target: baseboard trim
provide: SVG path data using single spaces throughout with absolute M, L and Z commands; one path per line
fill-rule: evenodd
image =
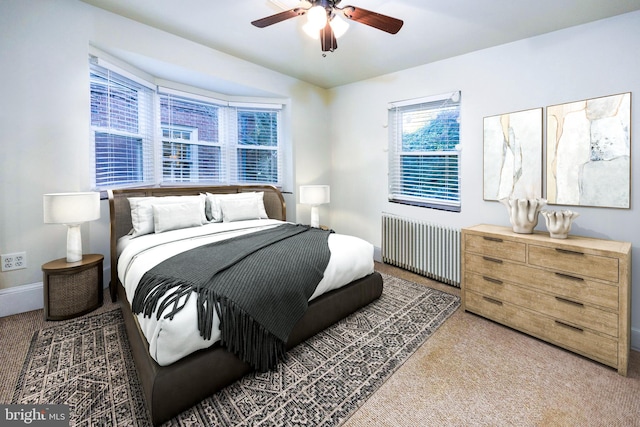
M 43 288 L 43 283 L 39 282 L 0 290 L 0 317 L 4 317 L 25 312 L 41 309 L 44 307 Z
M 4 317 L 12 315 L 44 308 L 43 282 L 36 283 L 12 287 L 4 289 L 0 289 L 0 317 Z M 103 272 L 104 289 L 109 286 L 110 276 L 110 267 L 106 267 Z
M 636 351 L 640 351 L 640 329 L 631 328 L 631 341 L 630 345 L 632 349 Z
M 374 261 L 382 262 L 381 247 L 378 247 L 374 246 L 374 251 L 373 258 L 374 256 Z

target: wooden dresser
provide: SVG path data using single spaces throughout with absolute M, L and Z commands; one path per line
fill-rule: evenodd
M 461 292 L 463 309 L 529 334 L 617 369 L 619 374 L 626 376 L 630 343 L 630 319 L 631 243 L 573 236 L 563 239 L 551 239 L 547 233 L 516 234 L 510 228 L 491 225 L 478 225 L 462 229 L 462 275 Z

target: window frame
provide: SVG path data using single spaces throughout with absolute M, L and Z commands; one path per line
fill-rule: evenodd
M 456 212 L 461 212 L 460 187 L 460 135 L 459 131 L 460 121 L 460 90 L 449 93 L 427 97 L 388 103 L 389 125 L 389 175 L 388 198 L 389 202 Z M 446 131 L 445 138 L 438 148 L 423 150 L 409 149 L 405 147 L 404 130 L 409 125 L 404 123 L 404 116 L 409 113 L 427 117 L 438 116 L 438 114 L 447 114 L 455 112 L 456 128 L 450 127 L 451 122 L 444 122 Z M 419 158 L 417 162 L 428 159 L 425 166 L 407 168 L 403 160 L 411 157 Z M 412 194 L 407 188 L 412 185 L 409 177 L 419 175 L 413 185 L 421 195 Z M 421 126 L 412 130 L 414 132 L 434 122 L 436 119 L 422 118 Z M 429 180 L 444 180 L 443 185 L 426 185 Z M 443 150 L 441 145 L 452 147 Z M 451 128 L 454 138 L 450 133 Z
M 90 127 L 93 162 L 92 163 L 92 185 L 97 189 L 149 185 L 154 181 L 153 170 L 153 148 L 154 140 L 153 111 L 153 101 L 152 86 L 143 82 L 120 69 L 90 56 L 89 72 L 90 88 Z M 99 170 L 98 136 L 100 134 L 113 137 L 140 141 L 140 157 L 135 163 L 140 163 L 139 170 L 135 171 L 128 166 L 122 171 L 118 168 L 110 170 Z M 123 130 L 111 125 L 112 121 L 122 120 L 110 111 L 111 100 L 111 86 L 121 86 L 132 92 L 136 93 L 137 104 L 136 109 L 136 117 L 130 119 L 129 125 L 135 124 L 138 128 L 137 132 Z M 104 120 L 108 123 L 104 124 L 94 125 L 94 105 L 93 88 L 94 84 L 107 86 L 106 93 L 107 110 Z M 101 175 L 116 175 L 120 172 L 129 174 L 127 179 L 111 179 L 99 184 Z M 116 163 L 124 158 L 118 156 L 109 159 L 107 154 L 101 160 L 110 163 Z M 110 152 L 115 151 L 113 146 L 106 146 Z M 103 79 L 105 82 L 97 82 L 98 78 Z
M 160 142 L 159 149 L 162 163 L 159 172 L 159 184 L 168 186 L 189 184 L 198 185 L 206 184 L 223 185 L 227 179 L 224 162 L 225 142 L 223 137 L 224 117 L 225 112 L 221 110 L 224 106 L 218 100 L 162 87 L 158 87 L 157 91 L 160 133 Z M 166 141 L 172 144 L 184 144 L 189 146 L 189 151 L 196 154 L 188 161 L 191 165 L 190 177 L 186 179 L 169 179 L 165 174 L 164 163 L 167 159 L 164 155 L 164 145 Z M 214 141 L 208 141 L 200 138 L 200 133 L 198 125 L 207 126 L 204 122 L 186 124 L 176 123 L 182 120 L 173 120 L 172 102 L 176 102 L 184 109 L 191 107 L 194 111 L 203 107 L 216 109 L 213 124 L 208 124 L 215 129 L 215 136 Z M 217 176 L 210 179 L 202 178 L 206 173 L 208 169 L 201 169 L 199 161 L 199 147 L 217 147 L 219 151 L 219 157 L 213 162 L 218 165 Z M 191 130 L 191 141 L 176 140 L 172 137 L 165 138 L 163 132 L 166 128 L 170 131 L 179 130 L 185 131 Z M 169 117 L 164 122 L 162 115 L 162 106 L 163 98 L 166 98 Z
M 197 137 L 198 129 L 185 126 L 180 126 L 176 125 L 170 126 L 165 126 L 161 124 L 161 141 L 162 147 L 161 151 L 162 161 L 162 182 L 165 183 L 169 182 L 172 183 L 193 182 L 193 175 L 197 173 L 194 169 L 194 164 L 197 164 L 198 158 L 197 146 L 199 145 Z M 189 164 L 189 177 L 186 181 L 175 176 L 179 173 L 179 168 L 173 163 L 182 162 Z M 173 135 L 165 136 L 165 130 L 170 134 L 175 132 L 186 133 L 197 136 L 187 139 L 177 138 Z M 173 158 L 179 150 L 179 145 L 185 146 L 189 154 L 186 158 L 181 157 Z M 172 179 L 166 181 L 166 171 L 169 170 Z M 169 144 L 169 156 L 166 155 L 165 144 Z M 167 170 L 166 163 L 170 163 Z
M 229 111 L 230 117 L 229 123 L 235 124 L 235 126 L 231 126 L 230 131 L 235 136 L 230 138 L 229 149 L 230 154 L 229 156 L 231 181 L 238 184 L 269 184 L 270 182 L 255 180 L 241 180 L 240 178 L 242 169 L 239 165 L 240 160 L 240 151 L 268 151 L 276 153 L 276 181 L 279 187 L 283 186 L 284 177 L 283 168 L 284 162 L 282 123 L 282 113 L 281 109 L 277 109 L 263 104 L 252 104 L 234 103 L 232 107 Z M 241 143 L 239 135 L 240 131 L 239 114 L 240 111 L 247 112 L 267 112 L 276 115 L 276 145 L 255 145 Z

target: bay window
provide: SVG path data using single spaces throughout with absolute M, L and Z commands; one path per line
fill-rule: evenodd
M 92 57 L 90 61 L 91 123 L 95 162 L 94 184 L 96 189 L 141 185 L 210 184 L 271 184 L 283 188 L 284 177 L 283 162 L 285 148 L 282 136 L 282 103 L 257 103 L 232 102 L 141 83 L 116 67 L 99 63 Z

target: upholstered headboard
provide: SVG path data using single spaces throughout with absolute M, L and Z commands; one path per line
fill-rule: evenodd
M 117 243 L 119 238 L 129 233 L 132 228 L 131 210 L 128 197 L 173 196 L 197 195 L 202 193 L 225 194 L 248 192 L 264 192 L 264 206 L 269 218 L 286 221 L 286 207 L 284 199 L 281 193 L 276 187 L 267 185 L 232 185 L 230 186 L 223 186 L 173 187 L 133 188 L 108 190 L 110 217 L 110 245 L 111 273 L 110 292 L 112 300 L 115 301 L 117 296 L 118 277 L 117 270 Z

